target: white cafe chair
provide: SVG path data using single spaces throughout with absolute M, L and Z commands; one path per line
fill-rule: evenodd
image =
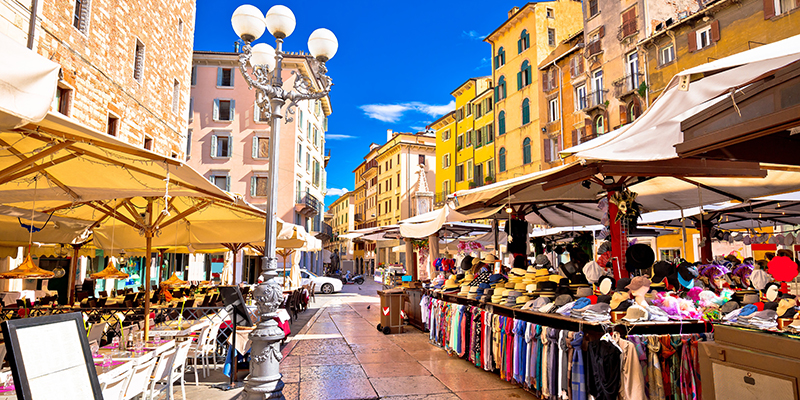
M 122 372 L 116 375 L 108 377 L 100 382 L 101 391 L 104 400 L 123 400 L 123 396 L 128 384 L 130 378 L 132 374 L 132 368 L 126 368 L 121 370 Z M 130 362 L 127 367 L 130 367 Z
M 91 326 L 90 330 L 87 337 L 89 342 L 94 340 L 98 342 L 98 344 L 101 343 L 101 340 L 106 328 L 109 324 L 105 322 L 100 322 Z
M 173 384 L 177 381 L 179 381 L 181 388 L 182 399 L 186 399 L 185 388 L 185 381 L 184 377 L 186 362 L 188 355 L 189 349 L 191 345 L 191 341 L 186 341 L 179 344 L 177 347 L 175 358 L 171 369 L 169 378 L 167 383 L 169 387 L 169 393 L 173 393 Z
M 211 326 L 206 326 L 201 331 L 196 342 L 189 342 L 191 345 L 189 349 L 188 358 L 193 359 L 193 365 L 194 369 L 196 386 L 199 386 L 198 374 L 199 376 L 198 361 L 202 359 L 203 365 L 203 371 L 204 377 L 208 377 L 207 360 L 207 344 L 209 335 L 211 330 Z
M 177 349 L 173 347 L 160 355 L 153 372 L 150 382 L 148 392 L 148 399 L 155 399 L 163 390 L 170 389 L 167 393 L 167 398 L 171 400 L 173 399 L 173 395 L 169 381 L 175 359 L 177 353 Z M 163 385 L 158 383 L 164 381 Z
M 150 358 L 150 359 L 134 366 L 126 389 L 122 400 L 129 400 L 145 393 L 148 388 L 148 384 L 150 383 L 150 378 L 156 362 L 156 358 Z

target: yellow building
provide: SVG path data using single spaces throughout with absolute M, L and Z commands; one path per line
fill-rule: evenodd
M 342 195 L 330 204 L 328 211 L 331 215 L 330 225 L 335 236 L 343 235 L 350 231 L 354 230 L 354 213 L 353 192 L 349 192 Z
M 638 43 L 644 50 L 648 61 L 646 65 L 649 90 L 649 100 L 651 104 L 663 91 L 674 75 L 683 70 L 769 43 L 775 42 L 795 35 L 800 34 L 800 14 L 791 1 L 725 0 L 705 3 L 709 5 L 683 18 L 672 24 L 658 20 L 654 34 Z
M 515 7 L 508 12 L 508 19 L 484 40 L 492 45 L 493 65 L 495 138 L 497 169 L 496 180 L 503 180 L 543 169 L 543 140 L 539 122 L 539 76 L 536 72 L 537 67 L 565 38 L 583 27 L 581 3 L 571 0 L 557 0 L 548 2 L 528 3 L 521 8 Z
M 437 208 L 442 206 L 445 202 L 448 195 L 454 192 L 455 172 L 455 167 L 453 163 L 453 159 L 456 149 L 454 136 L 455 128 L 455 111 L 451 111 L 432 123 L 428 127 L 436 132 L 436 170 L 435 177 L 436 183 L 433 189 L 435 193 L 434 203 Z

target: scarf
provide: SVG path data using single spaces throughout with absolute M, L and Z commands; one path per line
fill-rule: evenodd
M 661 346 L 658 336 L 648 336 L 647 340 L 648 358 L 646 374 L 648 387 L 648 398 L 652 400 L 665 400 L 665 391 L 661 365 L 658 356 Z
M 696 389 L 693 370 L 694 364 L 691 357 L 691 346 L 689 342 L 689 338 L 682 338 L 680 370 L 679 371 L 680 388 L 681 394 L 684 400 L 696 400 Z
M 586 381 L 584 370 L 583 354 L 581 349 L 583 341 L 583 332 L 576 332 L 570 346 L 574 348 L 572 360 L 571 382 L 572 400 L 587 400 Z

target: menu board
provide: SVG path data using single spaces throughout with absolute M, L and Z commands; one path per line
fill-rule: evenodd
M 11 367 L 17 393 L 18 399 L 45 400 L 51 399 L 74 400 L 94 399 L 103 400 L 95 367 L 92 358 L 81 313 L 71 313 L 6 321 L 2 322 L 2 329 L 6 339 L 7 357 Z

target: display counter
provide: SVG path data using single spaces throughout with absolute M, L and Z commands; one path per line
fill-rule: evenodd
M 714 332 L 715 341 L 699 344 L 699 362 L 703 388 L 703 399 L 728 399 L 747 400 L 768 399 L 772 400 L 800 398 L 800 341 L 797 336 L 788 336 L 783 334 L 731 326 L 716 325 Z

